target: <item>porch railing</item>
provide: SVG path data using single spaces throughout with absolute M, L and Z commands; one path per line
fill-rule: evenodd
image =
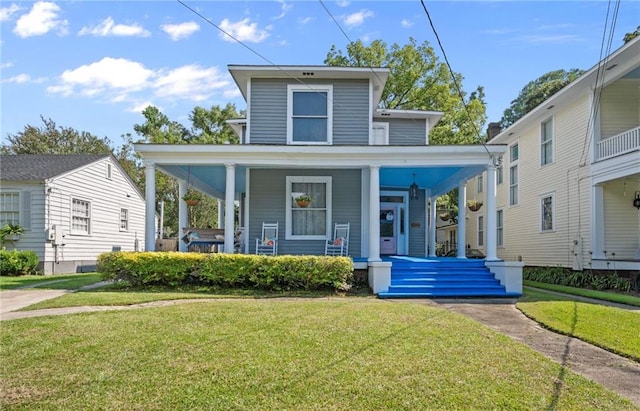
M 635 128 L 614 136 L 608 138 L 597 143 L 596 150 L 596 161 L 606 159 L 640 149 L 640 126 Z

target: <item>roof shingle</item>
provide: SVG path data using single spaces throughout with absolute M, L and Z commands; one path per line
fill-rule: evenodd
M 0 155 L 0 181 L 43 181 L 110 156 L 109 154 L 50 155 L 41 155 L 20 154 L 16 155 Z

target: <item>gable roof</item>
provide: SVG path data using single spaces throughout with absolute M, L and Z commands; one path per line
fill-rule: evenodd
M 0 181 L 43 181 L 111 156 L 108 154 L 89 154 L 67 155 L 42 155 L 19 154 L 15 155 L 0 155 Z

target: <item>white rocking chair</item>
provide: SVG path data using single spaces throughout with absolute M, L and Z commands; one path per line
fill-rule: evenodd
M 334 229 L 334 233 L 333 238 L 327 241 L 325 247 L 325 255 L 334 256 L 347 256 L 348 254 L 349 235 L 350 227 L 350 223 L 343 223 L 345 224 L 336 223 Z
M 256 238 L 256 254 L 271 255 L 277 255 L 278 237 L 278 223 L 263 223 L 262 228 L 262 234 L 261 238 Z

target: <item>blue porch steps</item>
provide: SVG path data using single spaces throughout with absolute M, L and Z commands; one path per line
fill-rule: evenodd
M 442 297 L 446 298 L 467 297 L 519 297 L 520 293 L 507 293 L 505 289 L 484 264 L 484 260 L 477 259 L 459 260 L 455 258 L 438 258 L 434 259 L 403 257 L 391 257 L 385 260 L 392 262 L 391 275 L 391 284 L 388 291 L 379 293 L 378 298 L 435 298 Z

